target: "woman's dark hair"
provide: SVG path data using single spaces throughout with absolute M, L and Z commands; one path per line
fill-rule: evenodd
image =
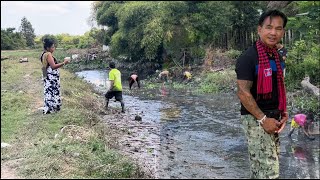
M 51 46 L 55 43 L 54 42 L 52 39 L 45 38 L 43 41 L 44 45 L 44 49 L 47 50 L 47 48 L 53 47 Z
M 283 20 L 283 27 L 284 29 L 287 23 L 287 16 L 285 14 L 278 10 L 271 10 L 266 12 L 265 12 L 260 16 L 259 21 L 259 25 L 262 26 L 265 19 L 270 16 L 270 20 L 271 19 L 274 17 L 281 17 Z

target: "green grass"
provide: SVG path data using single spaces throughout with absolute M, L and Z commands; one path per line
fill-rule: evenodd
M 8 57 L 13 59 L 18 60 L 23 57 L 31 57 L 36 58 L 40 57 L 41 53 L 44 50 L 40 49 L 35 49 L 31 50 L 11 50 L 1 51 L 1 56 Z
M 111 148 L 110 141 L 106 135 L 112 131 L 100 121 L 99 115 L 103 110 L 103 98 L 94 92 L 91 86 L 64 69 L 60 69 L 61 79 L 62 109 L 59 113 L 43 115 L 41 111 L 36 109 L 43 105 L 43 87 L 41 78 L 40 63 L 38 57 L 41 52 L 40 50 L 32 50 L 28 51 L 10 51 L 2 52 L 2 56 L 10 57 L 9 59 L 1 61 L 1 142 L 10 143 L 12 147 L 1 150 L 1 161 L 13 160 L 17 158 L 23 158 L 16 167 L 18 171 L 18 176 L 26 178 L 140 178 L 145 176 L 137 165 L 130 159 L 122 155 L 116 150 Z M 59 132 L 61 128 L 68 125 L 74 125 L 74 129 L 63 133 Z M 19 57 L 28 57 L 29 63 L 19 63 Z M 58 134 L 57 138 L 54 137 Z
M 185 82 L 180 82 L 180 80 L 176 81 L 177 80 L 173 79 L 173 82 L 169 81 L 166 85 L 175 90 L 189 90 L 196 94 L 218 93 L 225 92 L 233 92 L 236 86 L 236 74 L 234 70 L 235 69 L 230 68 L 223 71 L 217 72 L 204 72 L 198 75 L 193 76 L 191 81 L 187 83 Z M 159 87 L 160 83 L 158 83 L 153 80 L 146 80 L 145 83 L 145 88 L 150 89 L 154 89 L 158 87 Z
M 1 142 L 10 142 L 10 140 L 14 139 L 17 134 L 18 133 L 20 128 L 22 128 L 26 122 L 27 122 L 25 117 L 27 117 L 28 113 L 27 111 L 28 107 L 27 103 L 29 99 L 25 95 L 17 93 L 1 93 Z
M 205 72 L 200 75 L 201 80 L 195 91 L 200 94 L 211 93 L 231 92 L 233 91 L 236 85 L 236 75 L 234 69 L 225 69 L 227 70 L 216 72 Z
M 172 85 L 173 88 L 177 90 L 182 90 L 183 89 L 190 88 L 190 84 L 181 83 L 177 82 L 173 82 Z

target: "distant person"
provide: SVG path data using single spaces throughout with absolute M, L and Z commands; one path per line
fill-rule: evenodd
M 287 56 L 287 49 L 285 48 L 284 47 L 281 43 L 278 43 L 277 46 L 277 50 L 282 58 L 284 62 L 286 60 Z M 285 78 L 285 66 L 283 72 Z
M 185 70 L 187 71 L 184 71 L 183 76 L 183 81 L 187 81 L 187 82 L 191 81 L 192 75 L 189 71 Z
M 60 82 L 60 77 L 59 68 L 67 64 L 68 64 L 70 59 L 66 58 L 64 60 L 62 63 L 58 63 L 57 59 L 53 56 L 53 52 L 55 51 L 55 45 L 53 40 L 49 39 L 45 38 L 47 39 L 44 39 L 44 50 L 40 56 L 40 60 L 42 64 L 42 68 L 44 87 L 44 101 L 43 114 L 49 114 L 51 113 L 60 111 L 62 103 L 61 101 Z
M 124 104 L 122 94 L 121 74 L 121 72 L 117 69 L 115 68 L 115 64 L 114 62 L 110 62 L 109 67 L 111 69 L 109 73 L 110 88 L 106 94 L 105 93 L 106 101 L 106 109 L 108 109 L 109 100 L 115 97 L 115 100 L 120 102 L 121 103 L 122 111 L 120 112 L 124 113 Z
M 167 70 L 163 70 L 165 71 L 160 72 L 158 76 L 161 81 L 167 82 L 169 77 L 169 71 Z
M 287 49 L 285 48 L 284 47 L 281 43 L 278 43 L 277 46 L 277 50 L 281 56 L 284 61 L 286 60 L 287 56 Z
M 129 81 L 129 89 L 131 90 L 132 85 L 136 82 L 138 86 L 139 90 L 140 88 L 140 83 L 139 78 L 136 72 L 134 72 L 130 74 Z
M 308 115 L 302 114 L 296 114 L 292 119 L 291 124 L 290 131 L 288 135 L 290 138 L 295 129 L 303 127 L 302 128 L 303 132 L 309 139 L 314 140 L 315 138 L 311 135 L 309 131 L 310 127 L 312 124 L 314 117 L 312 113 L 308 113 Z

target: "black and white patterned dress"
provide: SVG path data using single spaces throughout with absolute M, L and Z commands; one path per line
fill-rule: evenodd
M 60 83 L 60 74 L 58 69 L 54 69 L 54 71 L 49 64 L 46 70 L 47 72 L 47 76 L 45 77 L 43 77 L 44 87 L 44 104 L 43 113 L 46 114 L 52 113 L 55 112 L 60 111 L 61 105 Z M 54 63 L 57 64 L 57 62 L 56 58 L 52 57 L 54 58 Z M 45 52 L 43 52 L 40 59 L 41 59 L 42 62 L 42 58 Z

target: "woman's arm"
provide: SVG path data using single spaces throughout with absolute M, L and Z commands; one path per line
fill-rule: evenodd
M 55 64 L 54 59 L 51 53 L 50 54 L 49 52 L 48 57 L 47 59 L 48 63 L 52 69 L 56 69 L 59 68 L 64 65 L 68 63 L 68 61 L 64 60 L 64 62 L 62 63 Z

